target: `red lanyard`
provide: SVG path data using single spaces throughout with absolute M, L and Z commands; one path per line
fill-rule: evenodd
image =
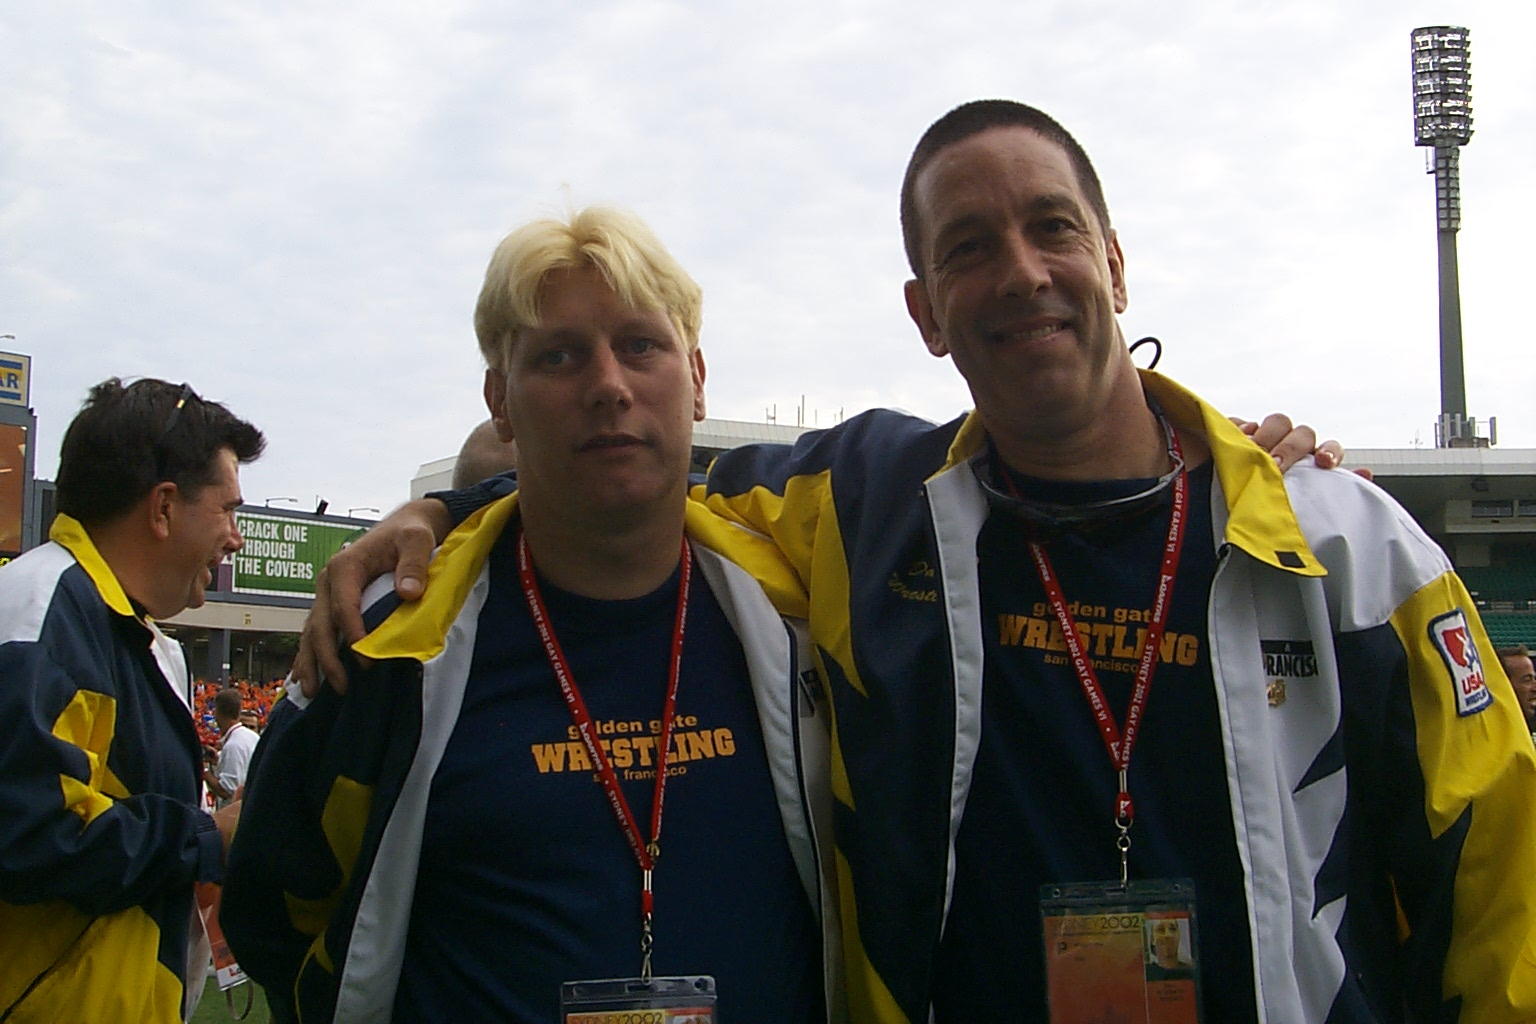
M 642 979 L 649 981 L 654 903 L 652 876 L 659 849 L 668 755 L 674 720 L 692 563 L 691 550 L 685 537 L 682 543 L 679 588 L 661 727 L 656 756 L 656 777 L 652 801 L 649 840 L 645 840 L 610 762 L 597 739 L 594 725 L 553 629 L 535 577 L 525 536 L 520 534 L 518 546 L 519 575 L 526 602 L 570 714 L 602 784 L 608 801 L 642 872 Z
M 1134 808 L 1128 788 L 1128 768 L 1142 721 L 1167 619 L 1183 541 L 1187 495 L 1187 473 L 1181 467 L 1173 482 L 1170 524 L 1162 556 L 1159 579 L 1137 669 L 1123 734 L 1116 722 L 1068 607 L 1060 582 L 1042 545 L 1032 540 L 1028 546 L 1065 642 L 1073 667 L 1089 705 L 1111 761 L 1119 776 L 1114 818 L 1119 834 L 1116 841 L 1121 858 L 1121 884 L 1128 880 L 1129 832 L 1134 820 Z M 1168 428 L 1170 455 L 1177 466 L 1183 457 L 1176 435 Z M 1006 470 L 1002 475 L 1015 497 L 1020 495 Z

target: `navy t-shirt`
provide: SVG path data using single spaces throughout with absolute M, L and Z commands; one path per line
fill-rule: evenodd
M 957 844 L 956 882 L 936 972 L 935 1009 L 939 1022 L 1046 1019 L 1039 893 L 1042 884 L 1119 879 L 1113 815 L 1117 777 L 1069 659 L 1028 549 L 1028 534 L 1013 514 L 994 509 L 978 538 L 985 648 L 981 743 Z M 1233 831 L 1219 718 L 1207 642 L 1207 608 L 1215 565 L 1210 511 L 1212 466 L 1207 463 L 1189 472 L 1187 527 L 1164 642 L 1128 775 L 1136 813 L 1129 864 L 1131 878 L 1193 878 L 1197 888 L 1197 926 L 1205 1020 L 1224 1024 L 1256 1019 L 1242 872 Z M 1170 519 L 1168 502 L 1116 525 L 1066 532 L 1044 544 L 1076 622 L 1091 631 L 1087 649 L 1118 726 L 1124 725 L 1140 648 L 1137 638 L 1149 615 Z M 1042 501 L 1072 504 L 1136 493 L 1152 480 L 1077 485 L 1029 480 L 1026 493 Z
M 516 530 L 508 530 L 493 551 L 490 592 L 483 610 L 465 704 L 433 780 L 408 943 L 394 1015 L 400 1021 L 555 1021 L 562 981 L 637 976 L 641 968 L 640 871 L 587 758 L 530 619 L 516 572 Z M 698 568 L 692 576 L 655 888 L 654 975 L 711 974 L 717 979 L 721 1017 L 731 1022 L 813 1020 L 823 1017 L 818 928 L 788 849 L 774 795 L 742 648 Z M 600 601 L 569 594 L 539 580 L 552 625 L 642 832 L 648 832 L 655 775 L 655 754 L 677 598 L 678 574 L 657 591 L 634 600 Z

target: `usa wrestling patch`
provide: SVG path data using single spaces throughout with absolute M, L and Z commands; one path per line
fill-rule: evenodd
M 1492 694 L 1487 685 L 1483 666 L 1464 613 L 1457 609 L 1436 618 L 1429 623 L 1429 636 L 1442 657 L 1449 671 L 1455 695 L 1458 714 L 1463 717 L 1482 711 L 1492 703 Z

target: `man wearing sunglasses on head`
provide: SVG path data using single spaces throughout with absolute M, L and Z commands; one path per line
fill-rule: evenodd
M 201 808 L 201 748 L 191 719 L 189 674 L 183 650 L 157 628 L 156 621 L 202 605 L 219 562 L 243 546 L 234 514 L 241 502 L 238 466 L 259 457 L 265 442 L 259 430 L 184 386 L 146 378 L 128 385 L 114 378 L 95 386 L 63 440 L 50 541 L 0 569 L 0 844 L 0 1021 L 173 1022 L 189 1016 L 201 991 L 210 952 L 193 900 L 193 882 L 219 882 L 238 803 L 212 816 Z

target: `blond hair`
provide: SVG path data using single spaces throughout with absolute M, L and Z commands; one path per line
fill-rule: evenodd
M 475 310 L 474 323 L 481 352 L 492 370 L 507 371 L 512 344 L 521 329 L 540 326 L 540 292 L 546 277 L 555 270 L 594 266 L 624 302 L 637 309 L 665 313 L 690 352 L 697 348 L 702 318 L 702 290 L 638 217 L 614 208 L 588 207 L 573 213 L 568 220 L 539 219 L 514 230 L 499 243 L 491 258 Z

